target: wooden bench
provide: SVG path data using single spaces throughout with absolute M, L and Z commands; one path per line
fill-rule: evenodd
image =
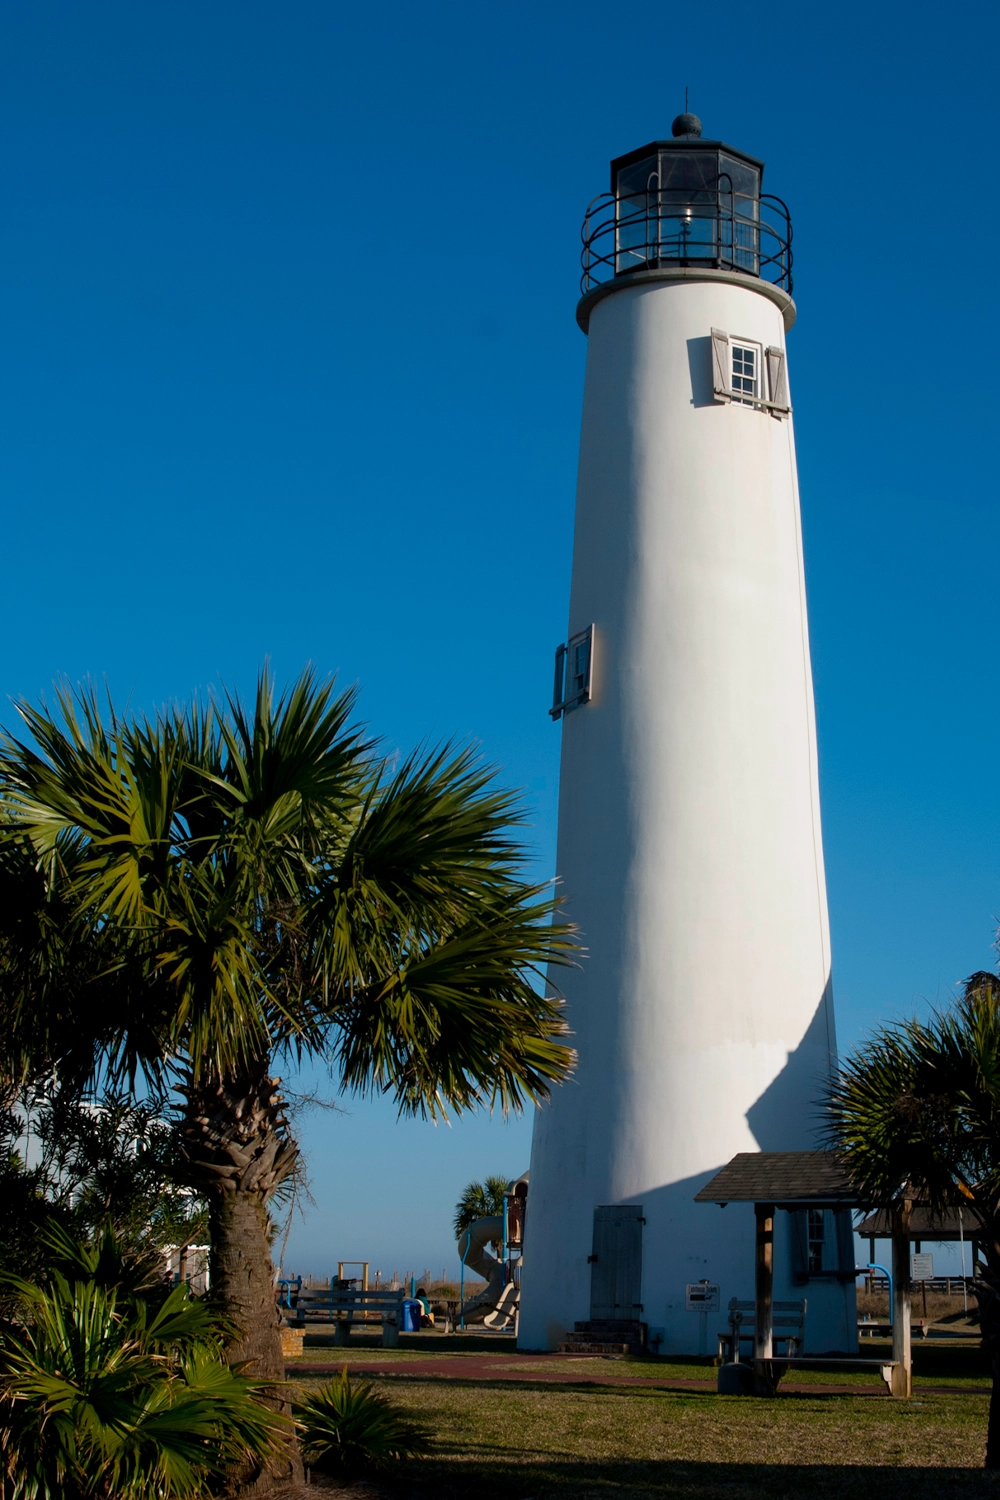
M 870 1337 L 891 1337 L 892 1331 L 892 1324 L 886 1320 L 876 1321 L 867 1321 L 860 1318 L 857 1323 L 859 1338 Z M 927 1338 L 930 1325 L 929 1321 L 921 1319 L 911 1321 L 911 1337 L 915 1335 L 923 1338 Z
M 741 1300 L 734 1297 L 728 1303 L 730 1330 L 718 1334 L 718 1358 L 736 1363 L 740 1358 L 742 1343 L 749 1343 L 752 1350 L 755 1339 L 755 1301 Z M 774 1301 L 772 1344 L 785 1343 L 787 1356 L 796 1356 L 802 1344 L 808 1302 L 804 1299 L 800 1301 Z
M 765 1382 L 771 1393 L 775 1392 L 789 1367 L 816 1367 L 868 1373 L 878 1373 L 884 1382 L 891 1396 L 893 1392 L 892 1372 L 898 1367 L 899 1361 L 856 1358 L 851 1356 L 815 1357 L 803 1356 L 791 1358 L 755 1359 L 753 1365 L 756 1376 Z
M 330 1290 L 317 1294 L 300 1292 L 295 1310 L 297 1327 L 305 1327 L 307 1312 L 327 1313 L 329 1321 L 334 1324 L 334 1346 L 347 1346 L 350 1342 L 351 1329 L 355 1322 L 364 1327 L 373 1322 L 380 1322 L 382 1330 L 382 1346 L 386 1348 L 398 1347 L 403 1303 L 406 1297 L 405 1290 L 346 1288 L 331 1284 Z

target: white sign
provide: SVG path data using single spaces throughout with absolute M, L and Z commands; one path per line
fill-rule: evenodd
M 698 1283 L 686 1285 L 685 1306 L 687 1311 L 696 1310 L 701 1311 L 718 1310 L 720 1306 L 720 1285 L 704 1281 Z
M 912 1253 L 911 1258 L 911 1279 L 916 1281 L 933 1280 L 934 1274 L 933 1253 Z

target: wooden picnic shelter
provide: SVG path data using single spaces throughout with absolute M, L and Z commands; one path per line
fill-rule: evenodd
M 973 1265 L 978 1248 L 977 1243 L 981 1230 L 980 1220 L 974 1209 L 969 1206 L 952 1206 L 940 1212 L 933 1211 L 928 1204 L 914 1201 L 906 1233 L 919 1251 L 921 1241 L 958 1243 L 967 1241 L 973 1248 Z M 881 1209 L 872 1213 L 858 1225 L 855 1232 L 873 1241 L 877 1238 L 890 1238 L 893 1233 L 891 1214 L 886 1210 Z
M 756 1222 L 755 1261 L 754 1390 L 759 1394 L 774 1394 L 787 1366 L 796 1364 L 821 1365 L 878 1370 L 894 1397 L 908 1398 L 911 1392 L 912 1374 L 910 1339 L 910 1235 L 892 1231 L 893 1311 L 892 1361 L 845 1358 L 775 1357 L 773 1339 L 774 1220 L 777 1210 L 792 1212 L 808 1209 L 854 1209 L 861 1205 L 844 1165 L 833 1151 L 816 1151 L 739 1153 L 695 1195 L 695 1202 L 717 1202 L 722 1208 L 731 1202 L 753 1202 Z

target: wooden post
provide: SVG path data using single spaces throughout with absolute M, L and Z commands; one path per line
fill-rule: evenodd
M 893 1303 L 892 1356 L 895 1363 L 892 1375 L 892 1394 L 894 1398 L 909 1399 L 912 1392 L 910 1241 L 909 1228 L 912 1203 L 908 1199 L 893 1211 L 892 1239 Z
M 773 1355 L 773 1233 L 775 1206 L 769 1203 L 755 1203 L 756 1232 L 754 1357 L 755 1361 L 755 1387 L 757 1394 L 774 1395 L 774 1387 L 768 1371 L 763 1370 L 756 1362 L 771 1359 Z
M 756 1228 L 755 1293 L 755 1358 L 771 1358 L 773 1354 L 773 1229 L 775 1208 L 773 1204 L 757 1203 L 755 1207 Z

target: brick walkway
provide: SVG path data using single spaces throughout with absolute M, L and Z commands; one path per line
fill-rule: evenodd
M 360 1365 L 346 1358 L 351 1376 L 371 1378 L 380 1376 L 535 1383 L 555 1383 L 687 1390 L 701 1395 L 716 1391 L 715 1371 L 703 1378 L 637 1376 L 593 1370 L 593 1358 L 537 1354 L 439 1356 L 395 1362 L 387 1358 Z M 874 1376 L 862 1386 L 782 1381 L 782 1394 L 873 1396 L 889 1399 L 882 1382 Z M 344 1362 L 323 1364 L 304 1361 L 286 1365 L 286 1377 L 327 1378 L 341 1372 Z M 968 1387 L 926 1387 L 927 1392 L 969 1394 Z M 590 1365 L 590 1369 L 579 1369 L 580 1364 Z M 987 1397 L 990 1391 L 985 1387 L 981 1393 Z M 537 1368 L 543 1360 L 546 1367 Z

